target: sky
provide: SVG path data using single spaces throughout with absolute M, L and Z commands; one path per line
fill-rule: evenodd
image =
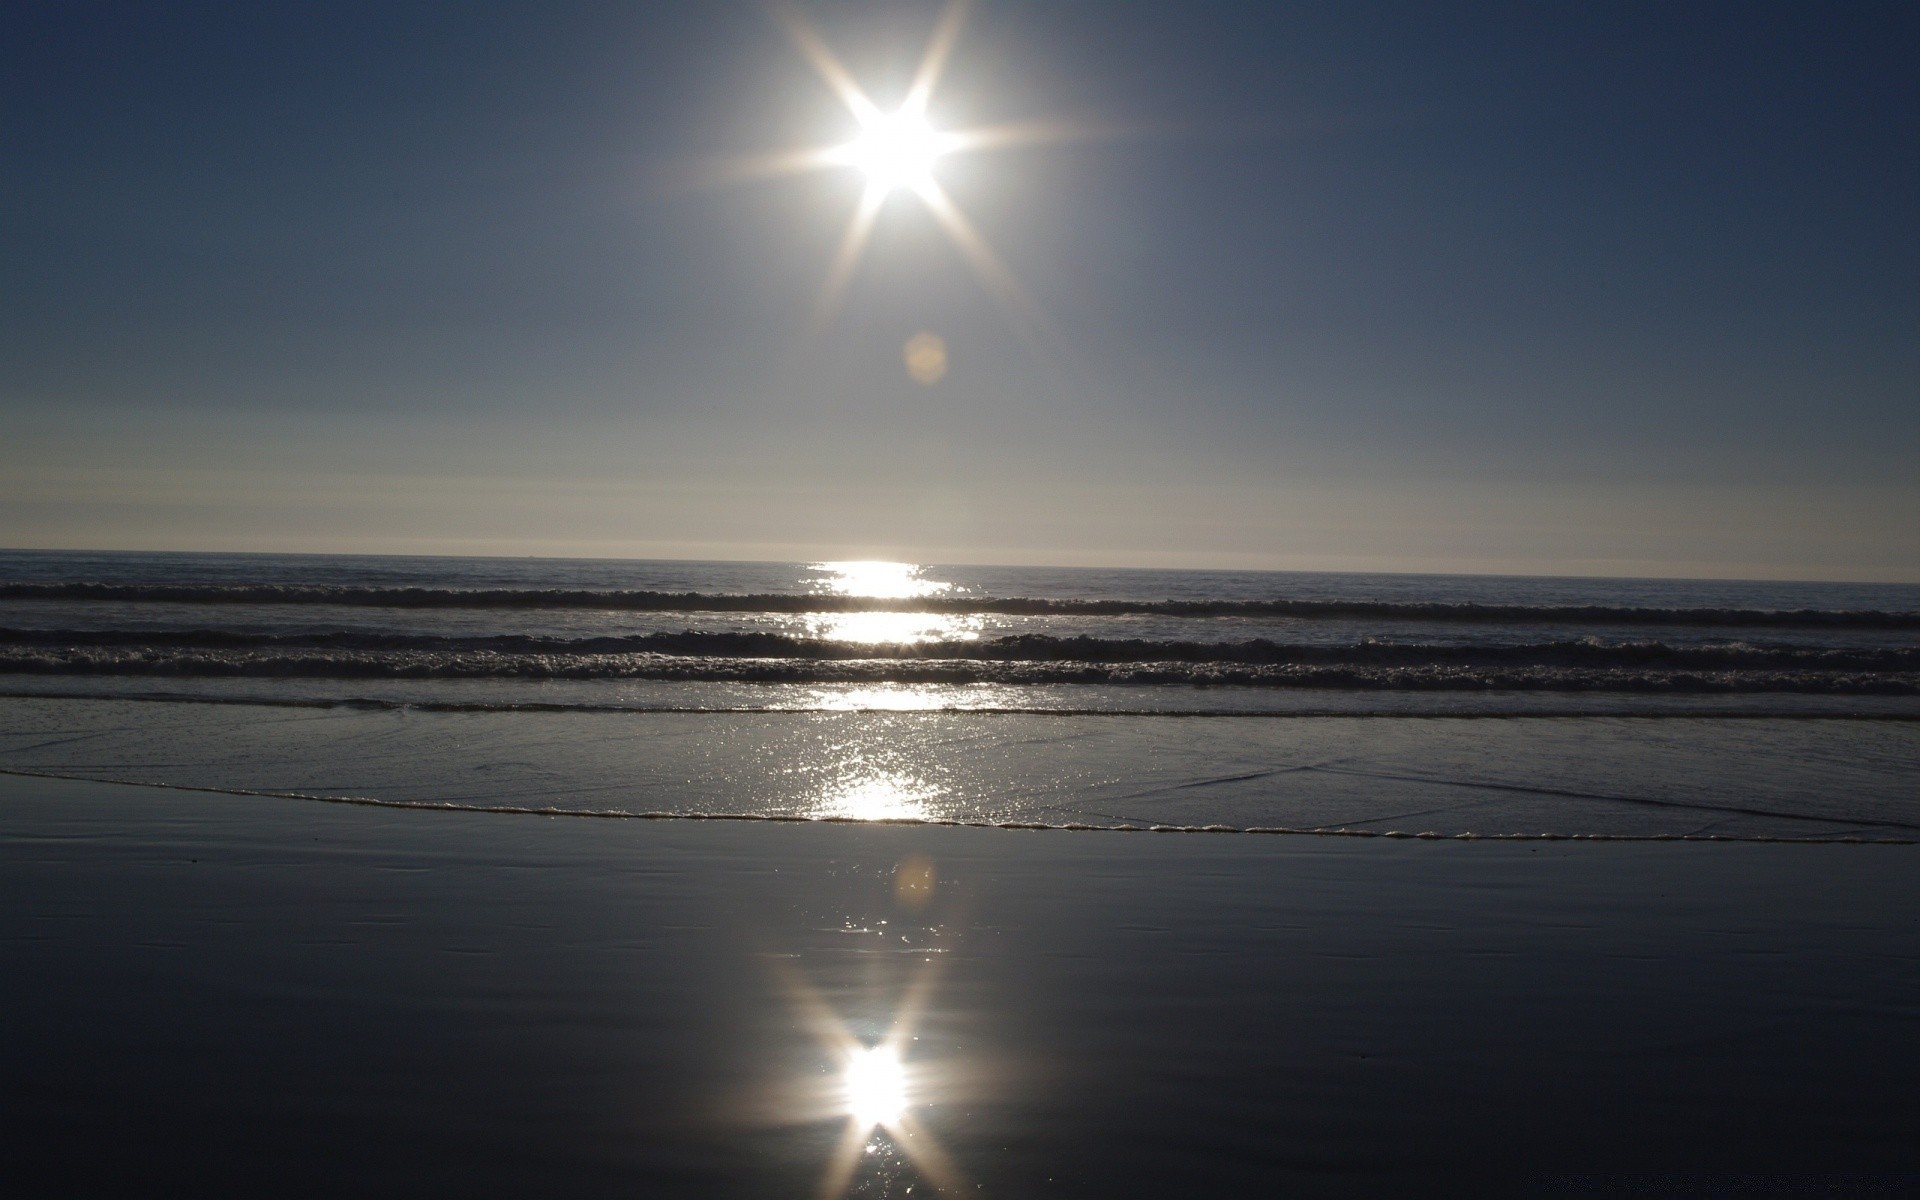
M 895 0 L 806 3 L 103 3 L 15 0 L 0 23 L 0 546 L 758 559 L 893 558 L 911 561 L 1920 581 L 1920 71 L 1920 7 L 1904 4 L 1087 3 L 985 0 L 970 6 L 926 111 L 936 129 L 1020 128 L 1046 135 L 940 158 L 933 178 L 978 237 L 971 254 L 912 188 L 888 194 L 838 295 L 827 281 L 867 180 L 845 163 L 781 176 L 746 169 L 773 152 L 846 143 L 859 125 L 792 36 L 809 28 L 883 112 L 902 103 L 945 4 Z M 909 370 L 907 345 L 925 334 L 944 346 L 944 370 Z

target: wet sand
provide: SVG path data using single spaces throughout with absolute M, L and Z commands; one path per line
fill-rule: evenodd
M 0 1116 L 10 1174 L 40 1195 L 249 1190 L 286 1194 L 855 1195 L 1373 1195 L 1448 1187 L 1500 1193 L 1840 1194 L 1913 1185 L 1920 1037 L 1920 847 L 1852 845 L 1477 843 L 915 827 L 546 818 L 376 809 L 0 776 L 0 994 L 10 1030 L 0 1054 Z M 906 1120 L 849 1137 L 833 1035 L 876 1043 L 905 1013 Z

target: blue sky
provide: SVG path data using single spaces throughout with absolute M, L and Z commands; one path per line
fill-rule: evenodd
M 852 121 L 762 5 L 11 4 L 0 25 L 0 545 L 771 558 L 874 556 L 935 560 L 1920 580 L 1920 11 L 1908 5 L 975 4 L 929 112 L 945 128 L 1044 119 L 1082 137 L 943 159 L 939 181 L 1017 277 L 1043 326 L 1007 308 L 912 195 L 889 198 L 832 323 L 809 328 L 831 258 L 863 184 L 850 169 L 723 185 L 712 168 L 734 156 L 845 139 Z M 901 97 L 941 5 L 886 0 L 796 7 L 883 106 Z M 951 369 L 932 387 L 909 378 L 900 348 L 922 330 L 945 340 Z

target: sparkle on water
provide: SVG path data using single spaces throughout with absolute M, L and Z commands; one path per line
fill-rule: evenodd
M 943 685 L 939 687 L 926 687 L 907 684 L 885 684 L 865 687 L 822 687 L 808 692 L 810 706 L 829 711 L 881 711 L 900 712 L 935 711 L 950 708 L 1014 708 L 1027 699 L 1012 689 L 987 685 Z
M 844 776 L 821 796 L 814 809 L 814 816 L 861 820 L 905 820 L 924 819 L 930 814 L 929 803 L 940 796 L 941 789 L 903 772 L 883 769 L 855 769 L 855 773 Z
M 936 613 L 880 612 L 810 614 L 804 619 L 808 635 L 825 640 L 871 644 L 910 643 L 936 640 L 975 640 L 984 623 L 977 617 L 963 617 Z M 876 560 L 817 562 L 807 568 L 814 577 L 804 582 L 814 591 L 851 597 L 903 600 L 936 595 L 953 590 L 953 584 L 924 577 L 925 567 L 912 563 Z
M 839 595 L 894 599 L 927 596 L 951 590 L 952 584 L 922 577 L 925 568 L 913 563 L 877 560 L 819 562 L 810 565 L 809 570 L 823 577 L 812 582 L 820 590 Z
M 980 618 L 923 613 L 869 612 L 862 613 L 809 614 L 804 621 L 807 636 L 823 640 L 867 644 L 902 644 L 932 641 L 977 641 L 984 623 Z

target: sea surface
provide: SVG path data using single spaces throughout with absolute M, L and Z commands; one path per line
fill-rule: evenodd
M 1466 836 L 1915 840 L 1920 834 L 1920 588 L 1912 585 L 982 567 L 873 562 L 765 563 L 0 551 L 0 770 L 363 802 L 621 815 L 952 822 L 1056 827 Z

